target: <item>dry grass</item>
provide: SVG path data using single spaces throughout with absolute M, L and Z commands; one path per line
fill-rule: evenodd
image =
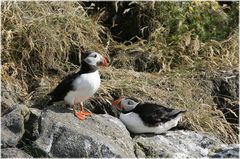
M 211 41 L 204 43 L 196 39 L 191 39 L 191 32 L 182 35 L 181 41 L 169 45 L 159 36 L 159 32 L 164 32 L 163 28 L 158 27 L 147 42 L 142 40 L 129 46 L 117 43 L 110 39 L 110 46 L 112 61 L 112 66 L 106 69 L 102 69 L 103 80 L 101 88 L 95 96 L 99 99 L 99 104 L 110 104 L 114 97 L 123 95 L 128 96 L 133 96 L 144 100 L 163 101 L 172 107 L 188 110 L 184 118 L 183 123 L 193 130 L 206 132 L 210 132 L 220 137 L 224 141 L 228 143 L 238 143 L 238 137 L 224 117 L 221 111 L 215 109 L 215 105 L 212 99 L 211 92 L 211 83 L 207 80 L 200 78 L 200 69 L 211 70 L 222 68 L 235 68 L 238 64 L 238 31 L 233 32 L 228 39 L 221 41 Z M 81 5 L 77 2 L 2 2 L 2 47 L 2 81 L 10 91 L 15 91 L 23 102 L 27 103 L 33 101 L 42 103 L 47 93 L 60 81 L 63 76 L 71 71 L 75 71 L 78 67 L 74 62 L 82 50 L 89 49 L 102 52 L 104 45 L 99 36 L 104 30 L 101 25 L 87 16 Z M 116 55 L 112 54 L 117 50 L 121 52 Z M 139 51 L 142 58 L 139 58 Z
M 152 72 L 164 71 L 167 72 L 171 70 L 176 68 L 193 69 L 202 69 L 211 70 L 233 68 L 237 68 L 239 60 L 238 53 L 239 48 L 238 37 L 238 30 L 233 31 L 233 33 L 225 40 L 219 41 L 211 40 L 207 42 L 202 42 L 197 38 L 191 38 L 191 32 L 183 35 L 181 39 L 178 43 L 173 43 L 169 45 L 162 39 L 157 36 L 158 29 L 152 35 L 152 39 L 147 42 L 143 40 L 137 43 L 128 46 L 121 44 L 116 46 L 113 42 L 113 47 L 116 52 L 121 52 L 114 57 L 113 65 L 117 68 L 134 68 L 134 62 L 143 52 L 145 55 L 145 59 L 141 57 L 141 60 L 147 65 L 154 65 L 160 67 L 149 71 L 147 66 L 143 71 Z M 134 52 L 140 52 L 140 54 L 134 54 Z
M 14 69 L 15 77 L 26 82 L 29 86 L 24 88 L 28 91 L 32 91 L 27 89 L 34 87 L 33 79 L 34 80 L 47 74 L 50 69 L 62 72 L 71 70 L 73 65 L 69 62 L 70 60 L 75 61 L 78 57 L 80 52 L 87 49 L 95 50 L 103 53 L 103 46 L 100 39 L 99 34 L 103 32 L 103 28 L 87 16 L 82 6 L 77 2 L 29 2 L 9 2 L 5 1 L 2 5 L 2 47 L 2 56 L 3 72 L 9 72 L 9 69 Z M 10 76 L 14 78 L 10 72 Z M 5 78 L 6 74 L 2 77 Z M 26 85 L 23 82 L 22 85 Z

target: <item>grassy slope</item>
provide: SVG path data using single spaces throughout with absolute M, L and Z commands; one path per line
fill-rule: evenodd
M 154 37 L 148 42 L 141 42 L 128 46 L 126 46 L 115 42 L 110 39 L 110 50 L 117 48 L 124 52 L 130 49 L 144 52 L 148 52 L 150 64 L 152 59 L 156 59 L 151 65 L 159 64 L 161 68 L 160 72 L 150 73 L 133 71 L 131 67 L 132 63 L 131 59 L 138 58 L 127 55 L 120 55 L 112 59 L 113 65 L 106 69 L 101 69 L 104 79 L 101 88 L 97 93 L 111 102 L 113 99 L 110 92 L 114 91 L 121 95 L 132 96 L 140 98 L 144 100 L 163 101 L 172 107 L 182 109 L 187 109 L 188 111 L 184 117 L 183 122 L 189 129 L 205 132 L 210 132 L 221 137 L 223 141 L 232 143 L 237 142 L 237 135 L 226 121 L 222 113 L 216 109 L 211 96 L 211 91 L 212 83 L 205 79 L 199 78 L 201 73 L 198 68 L 203 68 L 207 70 L 213 70 L 219 68 L 231 69 L 236 67 L 238 63 L 238 52 L 237 31 L 227 39 L 222 41 L 211 41 L 204 43 L 199 41 L 201 47 L 196 51 L 200 54 L 194 54 L 196 50 L 194 39 L 190 39 L 190 44 L 185 43 L 189 40 L 187 35 L 182 35 L 181 41 L 170 46 L 158 39 L 157 33 L 153 34 Z M 104 53 L 103 49 L 104 45 L 100 38 L 103 28 L 96 22 L 87 16 L 81 5 L 76 2 L 63 2 L 59 3 L 49 2 L 4 2 L 2 5 L 2 33 L 2 81 L 10 91 L 15 90 L 21 99 L 26 102 L 44 97 L 46 93 L 53 89 L 56 83 L 65 75 L 71 71 L 75 71 L 78 66 L 72 63 L 71 58 L 72 54 L 78 56 L 79 52 L 73 49 L 75 47 L 94 50 Z M 119 65 L 120 69 L 114 69 L 120 62 L 126 66 Z

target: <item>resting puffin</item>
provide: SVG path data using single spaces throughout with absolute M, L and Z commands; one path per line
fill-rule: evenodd
M 142 103 L 138 102 L 135 98 L 130 98 L 123 97 L 116 100 L 112 103 L 113 106 L 117 106 L 117 108 L 121 111 L 120 116 L 119 118 L 132 133 L 148 133 L 161 134 L 176 126 L 177 126 L 178 122 L 181 118 L 182 113 L 187 112 L 170 108 L 167 108 L 161 105 L 145 102 L 147 103 Z
M 108 60 L 99 54 L 99 53 L 91 51 L 89 51 L 82 54 L 81 68 L 79 72 L 70 75 L 63 79 L 52 92 L 47 95 L 51 95 L 51 99 L 48 104 L 53 104 L 51 103 L 61 101 L 63 100 L 68 104 L 73 107 L 73 109 L 75 116 L 81 120 L 84 120 L 87 116 L 91 114 L 92 113 L 84 111 L 83 105 L 83 101 L 84 101 L 90 98 L 97 90 L 100 86 L 100 77 L 99 72 L 97 66 L 101 65 L 103 66 L 107 66 L 108 64 Z M 80 103 L 80 110 L 78 113 L 76 110 L 76 105 Z

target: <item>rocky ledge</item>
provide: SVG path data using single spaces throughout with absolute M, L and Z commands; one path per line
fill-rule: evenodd
M 217 138 L 208 134 L 182 130 L 170 131 L 165 134 L 158 135 L 144 134 L 130 134 L 129 132 L 119 119 L 106 114 L 94 114 L 83 121 L 79 121 L 72 113 L 72 111 L 57 105 L 45 108 L 44 110 L 40 110 L 33 108 L 28 109 L 25 105 L 20 105 L 2 117 L 2 131 L 1 146 L 2 148 L 1 157 L 22 157 L 26 158 L 35 157 L 76 157 L 95 157 L 108 158 L 113 157 L 122 158 L 126 158 L 158 157 L 186 158 L 201 157 L 228 157 L 239 158 L 239 145 L 225 145 Z

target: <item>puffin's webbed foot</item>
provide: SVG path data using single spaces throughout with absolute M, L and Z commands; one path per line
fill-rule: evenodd
M 77 118 L 81 120 L 83 120 L 88 116 L 92 114 L 93 113 L 82 111 L 78 111 L 80 112 L 76 112 L 74 113 Z
M 78 119 L 83 120 L 88 116 L 92 114 L 93 113 L 85 111 L 83 106 L 81 102 L 80 107 L 80 111 L 79 112 L 75 111 L 74 110 L 74 114 Z
M 83 120 L 87 117 L 84 113 L 80 112 L 75 112 L 74 114 L 78 119 Z

